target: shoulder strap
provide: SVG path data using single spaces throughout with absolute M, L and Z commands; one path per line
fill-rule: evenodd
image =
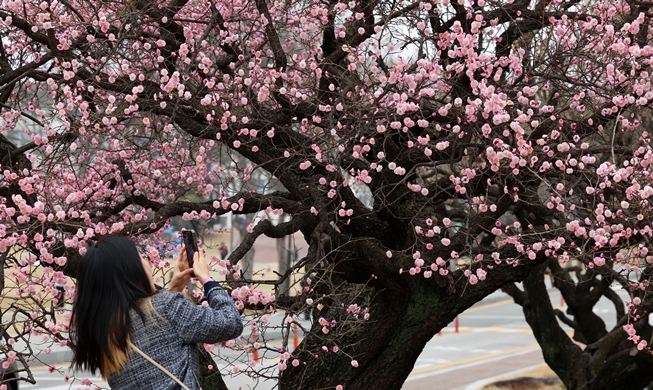
M 141 350 L 137 347 L 128 339 L 128 345 L 137 353 L 154 365 L 171 378 L 185 390 L 191 390 L 175 376 L 162 366 L 151 358 Z

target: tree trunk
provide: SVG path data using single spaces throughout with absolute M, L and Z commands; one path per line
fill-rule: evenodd
M 201 346 L 199 347 L 200 369 L 200 385 L 203 390 L 228 390 L 228 389 L 221 375 L 217 365 L 210 354 Z M 207 369 L 209 365 L 213 366 L 212 370 Z
M 529 300 L 523 306 L 525 317 L 542 349 L 543 355 L 546 362 L 556 373 L 569 390 L 586 388 L 587 378 L 582 375 L 577 375 L 589 364 L 589 358 L 569 337 L 563 329 L 559 326 L 544 283 L 544 272 L 547 264 L 542 264 L 535 268 L 524 281 L 524 287 Z
M 291 366 L 281 376 L 280 389 L 306 390 L 321 388 L 332 388 L 341 383 L 346 389 L 400 389 L 411 371 L 414 363 L 425 345 L 439 330 L 455 318 L 455 314 L 448 313 L 445 305 L 439 300 L 430 301 L 419 299 L 420 295 L 412 295 L 412 299 L 406 299 L 405 292 L 387 290 L 375 296 L 372 312 L 380 314 L 372 316 L 368 321 L 359 322 L 344 332 L 345 336 L 337 340 L 329 340 L 321 331 L 322 326 L 316 320 L 311 331 L 300 345 L 298 359 L 305 363 L 295 368 Z M 304 350 L 316 351 L 321 349 L 323 344 L 330 350 L 320 354 L 316 357 Z M 334 313 L 319 312 L 318 317 L 332 318 Z M 352 360 L 358 361 L 358 367 L 352 367 Z M 341 350 L 336 353 L 332 352 L 335 345 Z
M 608 358 L 602 370 L 592 380 L 587 388 L 593 390 L 637 390 L 644 389 L 653 379 L 653 355 L 647 351 L 638 351 L 634 345 L 627 350 L 622 351 Z
M 546 265 L 542 264 L 534 269 L 523 282 L 525 293 L 518 292 L 514 286 L 507 290 L 523 308 L 526 319 L 542 349 L 545 361 L 563 382 L 567 390 L 640 390 L 653 380 L 653 355 L 646 351 L 638 351 L 634 344 L 627 340 L 627 334 L 618 326 L 609 333 L 598 328 L 599 324 L 606 325 L 602 322 L 593 325 L 588 323 L 596 316 L 586 302 L 568 302 L 569 306 L 574 306 L 574 325 L 578 334 L 587 339 L 599 338 L 582 350 L 573 342 L 559 324 L 544 283 L 544 272 Z M 582 293 L 567 291 L 567 297 L 587 301 Z M 641 335 L 645 339 L 650 339 L 651 333 L 646 326 Z
M 283 275 L 287 272 L 290 266 L 288 262 L 288 251 L 290 250 L 287 246 L 287 237 L 281 238 L 276 238 L 276 247 L 278 263 L 279 274 Z M 290 279 L 286 278 L 280 286 L 280 294 L 286 294 L 290 288 Z
M 243 275 L 244 279 L 251 280 L 253 272 L 255 248 L 251 247 L 247 252 L 238 262 L 240 265 Z M 245 214 L 243 220 L 239 220 L 231 227 L 238 230 L 239 239 L 241 242 L 248 233 L 247 230 L 248 225 L 254 221 L 255 214 Z
M 322 327 L 319 323 L 320 316 L 328 319 L 342 317 L 337 311 L 347 309 L 335 304 L 314 314 L 313 327 L 289 360 L 297 359 L 302 363 L 295 367 L 288 363 L 288 369 L 282 372 L 279 384 L 280 390 L 307 390 L 331 388 L 341 384 L 346 390 L 367 390 L 371 389 L 400 390 L 426 344 L 443 328 L 452 322 L 458 314 L 479 301 L 505 283 L 498 280 L 487 280 L 472 289 L 468 288 L 467 281 L 458 274 L 444 278 L 447 285 L 440 287 L 434 279 L 417 279 L 409 275 L 393 284 L 386 284 L 384 289 L 379 290 L 368 286 L 363 291 L 351 286 L 338 289 L 341 295 L 356 296 L 358 301 L 368 302 L 370 317 L 367 321 L 355 322 L 338 329 L 336 339 L 322 332 Z M 502 277 L 523 278 L 520 274 L 526 267 L 510 267 Z M 333 346 L 338 346 L 339 352 L 333 353 Z M 352 365 L 353 360 L 357 360 L 358 368 Z M 322 351 L 324 345 L 329 352 Z
M 578 329 L 577 328 L 575 339 L 585 344 L 591 344 L 598 341 L 607 334 L 605 322 L 593 311 L 594 305 L 581 304 L 575 307 L 570 313 L 573 313 Z
M 252 280 L 254 264 L 254 259 L 255 249 L 256 248 L 252 247 L 241 260 L 240 263 L 243 271 L 243 275 L 246 280 Z

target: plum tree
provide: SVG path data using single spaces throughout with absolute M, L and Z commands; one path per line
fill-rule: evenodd
M 636 349 L 651 353 L 642 332 L 650 309 L 650 206 L 652 149 L 647 129 L 651 106 L 651 3 L 645 1 L 543 0 L 530 2 L 505 0 L 275 0 L 115 0 L 2 0 L 0 8 L 0 103 L 1 121 L 0 244 L 4 288 L 2 337 L 10 341 L 45 336 L 58 343 L 67 343 L 67 316 L 49 303 L 58 295 L 55 284 L 65 284 L 65 300 L 73 297 L 76 268 L 88 242 L 110 235 L 131 234 L 158 270 L 171 267 L 155 247 L 174 216 L 204 222 L 228 213 L 256 215 L 243 240 L 226 261 L 212 259 L 240 307 L 248 307 L 249 323 L 264 333 L 271 311 L 283 310 L 288 314 L 282 326 L 286 339 L 300 312 L 311 311 L 314 321 L 297 351 L 246 338 L 213 350 L 239 350 L 250 364 L 229 361 L 229 370 L 279 381 L 280 388 L 400 389 L 426 342 L 460 313 L 503 285 L 538 276 L 544 263 L 575 261 L 608 281 L 619 281 L 631 300 L 623 328 L 609 332 Z M 264 281 L 244 279 L 238 263 L 261 235 L 280 238 L 299 232 L 309 245 L 307 254 L 281 275 L 265 272 Z M 23 362 L 22 380 L 34 381 L 25 362 L 31 351 L 14 351 L 13 341 L 1 347 L 13 353 L 7 360 Z M 281 359 L 273 365 L 259 364 L 250 357 L 258 349 Z M 278 289 L 289 277 L 303 280 L 289 296 Z M 260 290 L 259 285 L 274 286 L 275 293 Z

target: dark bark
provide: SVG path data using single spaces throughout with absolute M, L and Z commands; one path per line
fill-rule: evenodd
M 653 356 L 650 352 L 644 351 L 639 351 L 631 343 L 631 347 L 609 357 L 605 362 L 604 368 L 590 381 L 587 388 L 593 390 L 635 390 L 644 389 L 653 379 Z
M 579 219 L 594 200 L 577 195 L 582 206 L 570 215 L 543 206 L 539 188 L 550 179 L 575 187 L 554 168 L 534 175 L 500 167 L 496 171 L 486 166 L 484 152 L 497 141 L 509 146 L 518 140 L 497 132 L 495 140 L 478 132 L 484 122 L 456 104 L 445 114 L 439 108 L 459 98 L 466 102 L 480 97 L 472 85 L 483 78 L 510 102 L 509 114 L 528 111 L 535 107 L 521 102 L 523 86 L 546 85 L 556 92 L 552 99 L 535 97 L 555 109 L 558 120 L 549 120 L 550 113 L 534 112 L 531 119 L 543 122 L 538 128 L 524 129 L 538 159 L 558 158 L 536 146 L 543 135 L 559 128 L 562 139 L 588 136 L 626 112 L 602 115 L 601 105 L 587 108 L 595 114 L 576 124 L 567 107 L 577 91 L 557 93 L 566 85 L 587 88 L 566 71 L 574 59 L 560 51 L 542 57 L 558 57 L 554 63 L 543 63 L 536 72 L 525 58 L 521 77 L 511 62 L 494 68 L 505 76 L 495 78 L 451 70 L 467 66 L 463 57 L 450 55 L 442 37 L 459 21 L 464 32 L 471 33 L 473 13 L 504 27 L 493 48 L 496 56 L 508 58 L 517 47 L 530 53 L 547 27 L 563 14 L 571 20 L 585 19 L 574 11 L 577 0 L 566 1 L 550 10 L 547 2 L 530 3 L 522 0 L 491 10 L 452 3 L 452 13 L 427 12 L 433 32 L 419 43 L 445 45 L 431 58 L 420 48 L 417 58 L 441 65 L 445 72 L 435 96 L 409 93 L 410 103 L 416 103 L 420 110 L 401 113 L 383 103 L 383 95 L 404 93 L 401 85 L 366 79 L 369 75 L 349 70 L 351 50 L 372 36 L 375 26 L 393 28 L 392 19 L 403 17 L 411 24 L 421 2 L 398 7 L 391 1 L 362 0 L 355 3 L 356 20 L 345 21 L 346 34 L 336 36 L 336 0 L 329 0 L 327 23 L 322 28 L 322 52 L 312 58 L 323 73 L 318 79 L 308 76 L 302 88 L 314 88 L 315 97 L 290 99 L 278 91 L 297 82 L 278 76 L 269 102 L 258 102 L 253 91 L 247 89 L 250 103 L 237 106 L 232 114 L 249 118 L 249 122 L 230 121 L 224 129 L 217 121 L 227 108 L 200 104 L 199 98 L 209 92 L 218 93 L 227 105 L 231 94 L 212 91 L 207 82 L 250 69 L 251 50 L 264 52 L 276 71 L 296 66 L 289 61 L 298 47 L 285 46 L 283 39 L 296 28 L 274 19 L 267 1 L 256 0 L 257 14 L 267 21 L 260 35 L 265 37 L 259 48 L 241 46 L 248 38 L 229 43 L 221 36 L 232 22 L 245 23 L 244 15 L 222 15 L 215 4 L 207 2 L 207 17 L 197 16 L 203 26 L 190 62 L 177 68 L 192 98 L 183 100 L 163 95 L 157 78 L 140 79 L 137 116 L 116 114 L 120 122 L 147 117 L 175 125 L 183 139 L 191 138 L 189 151 L 198 139 L 215 141 L 250 160 L 254 166 L 276 177 L 290 193 L 259 195 L 244 191 L 228 199 L 245 201 L 238 213 L 255 213 L 272 206 L 292 215 L 292 221 L 274 226 L 268 221 L 260 222 L 228 259 L 233 263 L 248 252 L 261 234 L 278 238 L 301 230 L 310 244 L 308 255 L 278 280 L 267 281 L 278 286 L 303 267 L 325 279 L 327 300 L 322 317 L 341 320 L 341 328 L 326 336 L 316 324 L 296 354 L 302 364 L 282 372 L 281 388 L 306 390 L 343 384 L 348 389 L 400 389 L 426 342 L 460 313 L 504 284 L 520 280 L 543 259 L 528 261 L 522 252 L 502 257 L 499 267 L 486 258 L 469 267 L 494 267 L 486 280 L 472 286 L 460 270 L 445 277 L 398 274 L 416 265 L 411 255 L 420 250 L 427 268 L 439 257 L 451 261 L 453 250 L 466 259 L 502 250 L 490 232 L 495 224 L 511 235 L 532 230 L 519 239 L 525 246 L 562 237 L 575 244 L 572 233 L 549 230 L 571 215 Z M 175 19 L 188 0 L 175 0 L 161 5 L 141 0 L 127 4 L 122 11 L 128 30 L 112 25 L 103 33 L 73 7 L 66 5 L 87 29 L 66 51 L 57 47 L 54 28 L 43 34 L 28 20 L 0 8 L 0 18 L 13 17 L 13 27 L 23 32 L 41 55 L 40 60 L 14 68 L 0 50 L 0 107 L 5 108 L 20 81 L 52 81 L 76 91 L 78 82 L 98 92 L 75 92 L 89 103 L 92 113 L 102 113 L 104 95 L 116 95 L 119 105 L 135 84 L 126 73 L 113 76 L 94 66 L 107 60 L 104 50 L 119 55 L 108 63 L 117 63 L 121 53 L 104 33 L 118 35 L 126 53 L 130 43 L 161 37 L 167 44 L 158 49 L 168 74 L 176 70 L 176 52 L 187 39 L 182 22 Z M 609 331 L 592 309 L 602 295 L 613 300 L 621 317 L 625 314 L 607 281 L 588 273 L 578 285 L 552 259 L 550 265 L 573 320 L 552 308 L 542 279 L 543 265 L 527 276 L 524 293 L 511 285 L 505 288 L 523 308 L 548 361 L 569 387 L 616 386 L 634 375 L 646 376 L 647 357 L 625 354 L 633 349 L 622 333 Z M 158 195 L 119 189 L 121 184 L 134 180 L 126 162 L 116 161 L 114 181 L 106 201 L 91 206 L 91 224 L 79 217 L 33 227 L 56 230 L 57 238 L 73 236 L 80 227 L 121 219 L 121 214 L 136 206 L 153 215 L 151 220 L 127 224 L 124 231 L 136 237 L 158 232 L 169 219 L 195 210 L 221 215 L 230 210 L 204 202 L 158 201 Z M 347 185 L 337 186 L 335 195 L 326 198 L 319 179 L 342 183 L 344 170 L 354 175 L 357 170 L 369 171 L 374 208 L 368 210 Z M 32 167 L 25 153 L 40 146 L 33 142 L 18 148 L 0 134 L 0 163 L 16 172 Z M 602 153 L 633 155 L 633 147 L 611 143 L 570 150 L 568 156 Z M 63 271 L 74 278 L 81 256 L 57 240 L 49 252 L 69 260 Z M 352 322 L 339 304 L 345 300 L 371 308 L 369 321 Z M 429 123 L 379 135 L 376 124 L 427 118 Z M 73 59 L 82 64 L 70 81 L 44 64 L 67 62 Z M 415 231 L 447 218 L 461 225 L 427 237 Z M 14 181 L 0 189 L 0 194 L 11 207 L 13 194 L 34 201 Z M 575 345 L 557 323 L 556 314 L 575 329 L 575 339 L 592 344 L 585 352 Z M 203 360 L 204 389 L 224 389 L 224 382 L 205 368 L 211 361 Z M 198 72 L 197 56 L 200 50 L 216 54 L 211 72 Z M 326 159 L 318 158 L 314 146 L 333 148 L 335 139 L 325 136 L 331 128 L 343 150 L 322 150 Z M 371 163 L 388 166 L 390 160 L 406 170 L 405 177 L 385 168 L 378 173 Z M 474 178 L 456 185 L 453 180 L 462 168 L 473 168 Z M 501 225 L 510 212 L 517 216 L 524 229 Z M 481 198 L 497 210 L 475 213 L 473 205 Z M 362 98 L 383 83 L 378 99 L 368 104 Z M 371 151 L 353 159 L 352 150 L 367 142 Z M 299 132 L 300 122 L 318 115 L 322 120 Z M 51 137 L 50 143 L 63 150 L 72 139 Z M 252 129 L 262 133 L 275 127 L 275 137 L 250 137 Z M 322 345 L 340 345 L 341 353 L 320 353 Z M 429 194 L 415 193 L 405 184 L 419 182 Z M 382 55 L 375 59 L 386 75 L 391 72 Z M 353 218 L 339 219 L 337 212 L 346 205 Z M 340 104 L 344 107 L 329 114 L 319 106 Z M 609 200 L 616 196 L 615 184 L 601 193 Z M 136 73 L 151 74 L 154 69 L 143 63 Z M 417 62 L 400 72 L 409 75 L 417 71 Z M 14 224 L 12 234 L 29 230 L 22 224 Z M 420 169 L 430 169 L 434 176 L 420 178 Z M 610 96 L 614 89 L 598 90 L 600 96 Z M 450 141 L 451 147 L 437 148 L 439 141 Z M 311 162 L 311 169 L 298 169 L 303 161 Z M 98 44 L 91 45 L 85 35 L 96 37 Z M 633 232 L 642 227 L 624 221 Z M 290 309 L 279 299 L 277 308 Z M 39 123 L 25 111 L 20 115 Z M 479 44 L 477 54 L 489 50 Z M 139 68 L 137 54 L 131 62 Z M 35 245 L 27 249 L 38 255 Z M 13 108 L 23 106 L 18 98 Z
M 203 390 L 228 390 L 228 389 L 221 375 L 217 365 L 210 354 L 204 348 L 200 346 L 200 385 Z M 212 370 L 207 369 L 209 365 L 213 366 Z
M 574 339 L 585 344 L 590 344 L 595 342 L 607 334 L 606 325 L 602 319 L 592 311 L 599 298 L 604 295 L 609 288 L 609 282 L 604 279 L 596 279 L 592 271 L 588 270 L 584 275 L 588 275 L 584 283 L 575 283 L 569 276 L 556 259 L 550 259 L 549 265 L 554 277 L 554 284 L 560 291 L 568 307 L 567 313 L 574 316 L 574 327 L 575 332 Z
M 588 357 L 583 355 L 582 350 L 571 340 L 563 329 L 559 326 L 544 283 L 544 272 L 547 266 L 543 264 L 535 268 L 523 282 L 528 299 L 527 303 L 523 307 L 525 317 L 542 349 L 543 356 L 548 365 L 553 369 L 569 389 L 580 389 L 586 385 L 586 378 L 576 376 L 577 371 L 582 371 L 589 361 Z
M 555 284 L 563 293 L 566 304 L 570 307 L 569 314 L 573 316 L 573 320 L 553 308 L 544 281 L 546 264 L 538 265 L 523 282 L 524 289 L 523 293 L 514 285 L 503 287 L 523 309 L 527 321 L 541 347 L 546 362 L 557 374 L 568 390 L 638 390 L 644 388 L 653 378 L 653 357 L 648 351 L 638 351 L 632 341 L 627 340 L 627 333 L 621 329 L 623 322 L 619 323 L 612 331 L 608 332 L 603 321 L 596 321 L 597 316 L 592 310 L 597 301 L 587 295 L 592 293 L 611 296 L 609 287 L 600 287 L 604 280 L 596 280 L 597 275 L 590 270 L 585 273 L 578 272 L 578 276 L 583 286 L 579 286 L 568 276 L 568 270 L 559 267 L 557 261 L 550 260 L 548 264 L 556 278 Z M 583 349 L 575 344 L 558 323 L 556 317 L 574 328 L 576 340 L 595 340 Z M 635 324 L 639 333 L 645 339 L 650 338 L 650 327 L 645 319 Z M 587 286 L 594 286 L 593 290 Z
M 321 331 L 322 326 L 315 321 L 311 331 L 301 343 L 297 353 L 292 357 L 306 363 L 295 367 L 290 366 L 281 374 L 280 389 L 305 390 L 320 388 L 332 388 L 340 383 L 347 389 L 382 389 L 386 390 L 401 389 L 426 343 L 436 334 L 454 320 L 457 315 L 511 280 L 520 280 L 537 261 L 519 267 L 503 265 L 484 281 L 470 288 L 461 271 L 445 279 L 442 287 L 433 279 L 418 279 L 407 275 L 398 279 L 381 290 L 366 286 L 362 295 L 359 287 L 347 286 L 348 294 L 355 295 L 365 303 L 370 302 L 370 319 L 366 321 L 357 323 L 350 328 L 339 331 L 336 339 L 328 339 Z M 316 321 L 320 317 L 330 318 L 337 317 L 339 308 L 335 307 L 313 315 Z M 330 349 L 335 345 L 339 345 L 340 353 L 324 352 L 316 356 L 305 351 L 319 350 L 324 344 Z M 351 366 L 351 359 L 358 361 L 359 366 L 355 368 Z

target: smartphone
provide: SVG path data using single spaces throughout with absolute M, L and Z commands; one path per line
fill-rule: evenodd
M 189 268 L 193 269 L 194 260 L 194 254 L 198 251 L 197 246 L 197 241 L 193 232 L 194 231 L 185 230 L 181 232 L 181 234 L 183 243 L 186 249 L 186 252 L 189 265 Z

